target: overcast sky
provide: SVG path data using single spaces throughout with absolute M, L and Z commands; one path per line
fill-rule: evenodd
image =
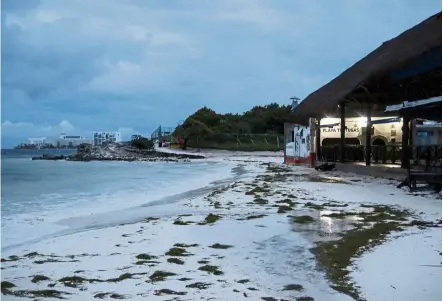
M 441 0 L 335 0 L 268 0 L 156 0 L 2 0 L 2 147 L 7 148 L 24 141 L 29 137 L 56 137 L 61 131 L 90 136 L 93 130 L 113 131 L 120 130 L 126 139 L 133 133 L 150 134 L 159 124 L 174 126 L 197 109 L 205 105 L 219 112 L 240 113 L 254 106 L 274 102 L 289 104 L 291 95 L 303 98 L 327 82 L 385 41 L 441 10 Z

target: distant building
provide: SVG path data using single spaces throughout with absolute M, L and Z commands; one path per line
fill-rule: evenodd
M 31 145 L 40 146 L 46 144 L 46 137 L 42 137 L 44 138 L 29 138 L 28 140 L 28 144 Z
M 61 133 L 61 134 L 58 140 L 57 138 L 56 144 L 57 148 L 76 147 L 81 144 L 85 143 L 90 144 L 92 144 L 92 140 L 78 135 L 66 135 L 65 133 Z
M 94 132 L 93 144 L 96 145 L 100 145 L 108 143 L 116 143 L 121 142 L 121 133 L 119 132 Z

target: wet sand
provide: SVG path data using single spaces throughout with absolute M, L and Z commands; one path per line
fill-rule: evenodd
M 71 232 L 13 248 L 2 253 L 2 291 L 4 300 L 20 300 L 27 296 L 41 301 L 51 297 L 61 297 L 74 300 L 120 299 L 143 300 L 361 300 L 389 300 L 396 296 L 412 297 L 419 296 L 426 300 L 434 300 L 441 297 L 441 202 L 438 195 L 417 196 L 396 188 L 394 182 L 338 172 L 320 173 L 308 168 L 288 167 L 278 163 L 279 158 L 237 156 L 229 159 L 238 162 L 241 176 L 221 183 L 211 189 L 146 206 L 81 219 L 60 221 L 71 228 Z M 410 259 L 399 270 L 397 265 L 374 267 L 375 262 L 390 262 L 402 255 Z M 406 280 L 418 277 L 425 280 L 420 287 L 406 286 L 394 282 L 402 277 Z M 415 269 L 416 259 L 424 256 L 428 259 L 426 264 L 439 266 L 429 273 L 429 269 Z M 377 273 L 388 274 L 391 283 L 381 278 L 369 281 L 365 276 Z M 415 244 L 425 245 L 416 252 L 411 248 Z M 398 245 L 403 246 L 392 253 L 388 249 Z

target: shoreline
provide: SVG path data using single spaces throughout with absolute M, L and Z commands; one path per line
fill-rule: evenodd
M 312 249 L 321 245 L 328 256 L 335 256 L 326 245 L 354 230 L 363 231 L 373 223 L 378 224 L 393 222 L 406 233 L 412 229 L 418 233 L 412 241 L 417 244 L 428 231 L 440 231 L 440 240 L 433 243 L 441 249 L 441 201 L 408 194 L 405 190 L 397 189 L 388 181 L 337 172 L 319 173 L 307 168 L 287 166 L 266 161 L 278 161 L 280 158 L 237 157 L 230 160 L 242 164 L 251 171 L 247 176 L 203 194 L 187 197 L 173 204 L 157 206 L 158 212 L 140 212 L 144 217 L 144 221 L 87 231 L 36 243 L 14 254 L 7 252 L 7 256 L 17 256 L 3 263 L 2 281 L 8 281 L 17 286 L 9 288 L 9 295 L 4 295 L 5 300 L 20 300 L 16 296 L 51 288 L 53 294 L 73 299 L 94 300 L 101 296 L 110 297 L 114 294 L 135 300 L 150 298 L 154 300 L 177 297 L 181 300 L 192 300 L 197 297 L 236 300 L 249 298 L 253 300 L 276 300 L 288 298 L 303 300 L 352 300 L 358 296 L 370 295 L 372 300 L 377 300 L 377 292 L 363 291 L 377 286 L 364 284 L 359 292 L 351 281 L 340 289 L 334 279 L 335 271 L 312 253 Z M 353 268 L 365 265 L 365 261 L 383 247 L 397 244 L 394 232 L 379 232 L 384 234 L 378 246 L 369 247 L 376 252 L 348 254 L 350 262 L 343 267 L 352 276 L 358 277 Z M 386 288 L 385 299 L 398 294 L 399 290 Z M 408 224 L 415 220 L 426 220 L 431 224 L 419 224 L 423 229 Z M 50 278 L 35 283 L 31 281 L 37 274 Z M 441 279 L 428 279 L 428 285 L 441 285 Z M 416 286 L 401 289 L 420 290 Z M 354 242 L 348 238 L 343 244 Z M 154 276 L 162 274 L 161 281 Z M 422 252 L 411 256 L 423 256 Z M 347 259 L 336 258 L 345 263 Z
M 72 228 L 62 223 L 66 220 L 83 220 L 91 224 L 95 223 L 94 219 L 99 217 L 106 222 L 102 216 L 108 216 L 115 219 L 124 214 L 131 220 L 131 211 L 139 215 L 138 211 L 147 212 L 145 208 L 179 201 L 186 196 L 216 188 L 226 181 L 233 181 L 247 172 L 238 168 L 238 164 L 234 162 L 222 163 L 216 160 L 208 160 L 204 159 L 189 163 L 185 162 L 180 162 L 171 167 L 172 172 L 190 176 L 181 178 L 176 176 L 170 186 L 166 184 L 156 187 L 151 191 L 150 185 L 146 181 L 137 181 L 138 189 L 131 188 L 130 185 L 122 186 L 123 189 L 96 191 L 87 196 L 85 190 L 75 193 L 70 193 L 63 198 L 68 200 L 64 203 L 47 204 L 49 209 L 42 211 L 40 210 L 3 215 L 2 234 L 2 252 L 8 251 L 18 246 L 22 246 L 32 242 L 37 242 L 42 238 L 50 239 L 55 235 L 71 232 Z M 102 162 L 91 162 L 93 169 L 105 171 L 116 167 L 128 169 L 132 168 L 132 162 L 112 162 L 101 164 Z M 162 168 L 169 168 L 169 162 L 140 162 L 137 166 L 137 170 L 145 170 L 150 173 L 152 168 L 161 172 Z M 57 163 L 42 162 L 39 167 L 61 166 Z M 200 179 L 200 174 L 204 174 L 204 179 Z M 205 172 L 207 168 L 211 173 Z M 87 225 L 79 225 L 78 227 L 83 227 Z

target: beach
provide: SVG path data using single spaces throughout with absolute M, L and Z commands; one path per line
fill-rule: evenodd
M 167 192 L 148 202 L 135 202 L 127 206 L 110 205 L 99 202 L 95 211 L 83 210 L 79 213 L 60 215 L 54 222 L 59 228 L 54 232 L 42 232 L 39 237 L 11 237 L 7 248 L 2 247 L 2 299 L 9 300 L 63 298 L 75 300 L 119 299 L 142 300 L 417 300 L 437 300 L 441 298 L 441 194 L 426 193 L 412 194 L 406 189 L 396 189 L 397 182 L 336 171 L 318 172 L 311 168 L 282 165 L 283 157 L 281 153 L 246 153 L 218 151 L 200 151 L 206 158 L 204 164 L 217 164 L 217 168 L 199 178 L 197 171 L 186 186 L 186 174 L 179 178 L 183 184 L 179 187 L 167 186 Z M 143 163 L 132 162 L 126 169 Z M 24 229 L 32 232 L 32 225 Z

